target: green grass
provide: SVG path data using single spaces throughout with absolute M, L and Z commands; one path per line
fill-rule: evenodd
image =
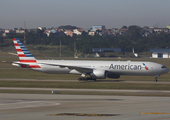
M 112 82 L 74 82 L 70 81 L 72 82 L 52 81 L 29 81 L 5 80 L 1 80 L 0 83 L 0 87 L 18 87 L 35 88 L 69 88 L 86 89 L 124 89 L 141 90 L 170 90 L 169 84 L 164 84 L 154 83 L 130 83 Z
M 23 79 L 65 79 L 74 80 L 78 78 L 79 77 L 81 76 L 69 74 L 48 74 L 35 71 L 34 71 L 27 69 L 0 69 L 0 78 L 8 78 Z

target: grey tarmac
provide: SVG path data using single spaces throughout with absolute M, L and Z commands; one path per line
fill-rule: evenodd
M 102 95 L 72 95 L 50 94 L 18 94 L 4 93 L 0 93 L 0 120 L 30 120 L 34 119 L 39 120 L 48 120 L 46 119 L 55 120 L 114 120 L 159 120 L 170 119 L 170 97 L 157 97 L 135 96 L 124 96 Z M 110 116 L 103 116 L 105 115 L 112 115 Z

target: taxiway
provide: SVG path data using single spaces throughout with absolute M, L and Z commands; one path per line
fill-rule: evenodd
M 145 120 L 143 119 L 151 120 L 155 120 L 170 119 L 170 110 L 169 112 L 170 104 L 170 97 L 161 97 L 127 96 L 120 96 L 98 95 L 71 95 L 49 94 L 10 94 L 0 93 L 0 118 L 3 120 L 16 120 L 23 119 L 28 120 L 32 119 L 41 120 L 48 120 L 46 119 L 55 120 L 76 120 L 74 119 L 81 120 L 120 120 L 124 119 L 129 120 Z

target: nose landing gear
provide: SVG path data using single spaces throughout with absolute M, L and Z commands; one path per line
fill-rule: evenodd
M 157 78 L 161 75 L 156 75 L 155 78 L 155 80 L 153 81 L 157 82 Z

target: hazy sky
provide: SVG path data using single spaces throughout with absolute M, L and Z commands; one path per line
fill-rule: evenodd
M 170 0 L 0 0 L 0 28 L 11 29 L 17 27 L 24 27 L 24 21 L 26 21 L 26 28 L 36 28 L 40 26 L 49 28 L 50 27 L 57 27 L 63 25 L 71 25 L 79 27 L 86 29 L 90 28 L 94 25 L 104 25 L 108 28 L 120 28 L 125 25 L 127 26 L 134 25 L 138 25 L 142 27 L 146 26 L 153 27 L 151 26 L 161 27 L 165 27 L 170 24 Z

